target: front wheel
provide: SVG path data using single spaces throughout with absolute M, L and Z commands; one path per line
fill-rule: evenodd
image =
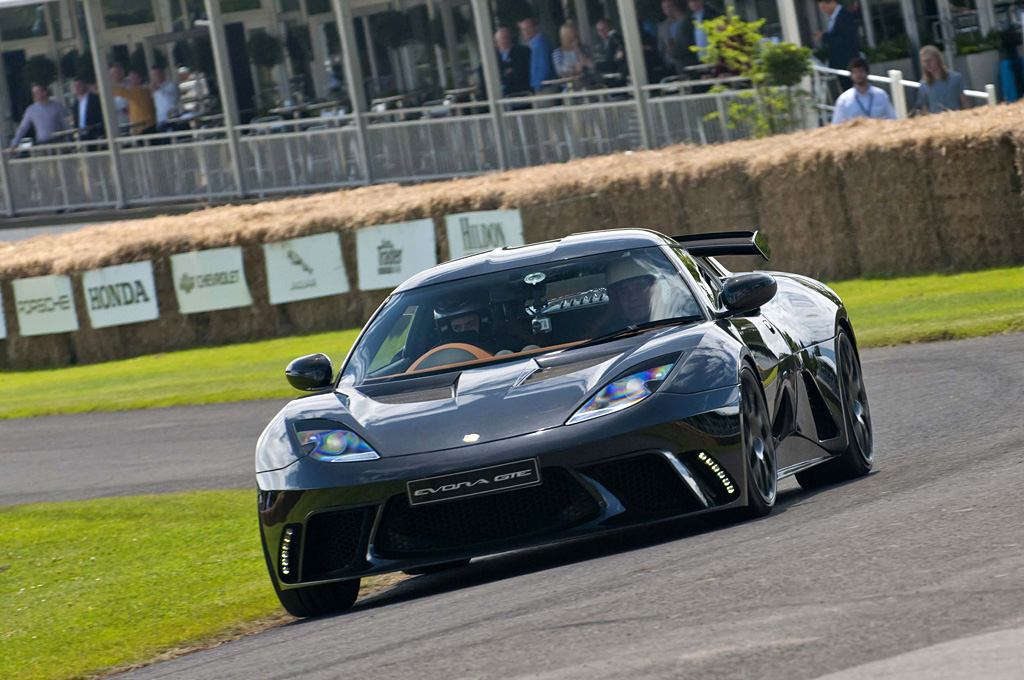
M 277 595 L 283 607 L 292 615 L 298 617 L 314 617 L 341 612 L 351 607 L 357 599 L 360 585 L 360 579 L 353 579 L 338 582 L 309 586 L 287 590 L 277 589 Z
M 835 459 L 796 474 L 796 479 L 804 489 L 818 488 L 822 486 L 865 476 L 872 470 L 874 455 L 872 422 L 861 364 L 847 332 L 841 329 L 837 337 L 837 360 L 843 415 L 848 440 L 846 450 Z
M 743 456 L 747 469 L 747 506 L 739 513 L 743 519 L 754 519 L 770 514 L 774 506 L 777 493 L 777 463 L 775 445 L 771 427 L 771 420 L 759 381 L 750 367 L 744 367 L 741 372 L 740 413 Z

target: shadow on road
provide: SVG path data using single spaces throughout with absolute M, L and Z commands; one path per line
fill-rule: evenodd
M 560 543 L 519 550 L 477 559 L 469 565 L 436 574 L 417 576 L 401 582 L 390 588 L 360 600 L 352 610 L 335 616 L 340 616 L 392 605 L 565 566 L 659 545 L 707 533 L 731 529 L 737 525 L 727 514 L 669 520 L 646 526 L 626 528 L 605 534 L 575 539 Z M 784 488 L 781 484 L 773 514 L 747 523 L 771 521 L 772 517 L 783 513 L 792 506 L 845 483 L 811 491 L 803 490 L 792 481 Z M 304 625 L 305 619 L 287 625 Z

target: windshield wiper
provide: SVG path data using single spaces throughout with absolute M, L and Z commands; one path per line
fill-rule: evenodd
M 676 325 L 704 320 L 703 315 L 689 315 L 687 316 L 673 317 L 637 324 L 632 324 L 612 332 L 581 342 L 569 349 L 577 349 L 592 346 L 624 337 L 650 329 L 666 326 Z

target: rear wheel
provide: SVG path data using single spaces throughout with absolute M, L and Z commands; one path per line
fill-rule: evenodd
M 750 519 L 767 516 L 774 507 L 777 491 L 777 463 L 775 445 L 771 427 L 771 420 L 759 382 L 754 373 L 748 366 L 741 370 L 741 396 L 740 400 L 742 444 L 744 459 L 747 469 L 747 507 L 740 512 L 741 518 Z
M 804 489 L 812 489 L 838 482 L 857 478 L 867 475 L 873 467 L 873 429 L 861 364 L 846 330 L 840 330 L 837 340 L 837 360 L 842 406 L 848 442 L 846 450 L 833 460 L 796 474 L 797 480 Z
M 462 567 L 470 564 L 470 559 L 467 558 L 438 564 L 415 568 L 403 570 L 403 573 L 414 576 L 419 575 L 428 575 Z

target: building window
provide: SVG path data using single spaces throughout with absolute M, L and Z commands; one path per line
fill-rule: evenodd
M 308 15 L 313 15 L 327 13 L 332 11 L 332 4 L 331 0 L 306 0 L 307 12 Z
M 136 0 L 101 0 L 104 24 L 108 29 L 155 22 L 152 4 L 148 2 L 141 3 Z
M 260 0 L 221 0 L 221 9 L 222 13 L 229 13 L 243 11 L 260 9 L 261 4 Z
M 0 37 L 4 41 L 9 41 L 34 38 L 47 35 L 46 21 L 43 14 L 44 6 L 23 6 L 0 10 Z

